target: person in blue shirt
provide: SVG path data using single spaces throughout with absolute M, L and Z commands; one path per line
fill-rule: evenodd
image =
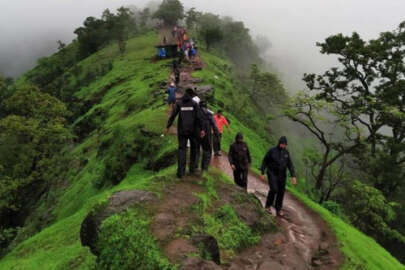
M 167 92 L 169 96 L 168 97 L 168 104 L 170 109 L 172 109 L 174 105 L 176 102 L 176 87 L 174 83 L 172 82 L 166 92 Z

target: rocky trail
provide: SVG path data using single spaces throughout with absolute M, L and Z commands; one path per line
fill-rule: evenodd
M 256 270 L 285 270 L 326 269 L 330 270 L 337 269 L 342 264 L 343 258 L 339 250 L 336 238 L 331 230 L 324 220 L 300 201 L 292 195 L 286 192 L 283 209 L 285 215 L 281 218 L 277 218 L 277 225 L 282 229 L 277 234 L 269 233 L 263 236 L 259 244 L 244 251 L 227 264 L 220 267 L 213 266 L 199 269 Z M 186 64 L 180 69 L 181 73 L 181 81 L 178 87 L 177 99 L 180 99 L 185 89 L 190 87 L 196 90 L 197 95 L 201 97 L 205 95 L 210 94 L 213 90 L 211 86 L 201 86 L 202 81 L 191 76 L 192 72 L 196 70 L 200 70 L 204 65 L 198 57 L 197 60 Z M 248 193 L 253 193 L 261 202 L 264 205 L 269 188 L 267 183 L 263 182 L 258 175 L 250 172 L 248 178 Z M 212 161 L 212 166 L 216 167 L 232 178 L 233 173 L 228 161 L 226 153 L 219 157 L 214 157 Z M 175 134 L 176 130 L 172 128 L 169 133 Z
M 239 257 L 237 264 L 239 268 L 231 268 L 234 269 L 257 269 L 261 270 L 296 269 L 338 269 L 342 259 L 336 240 L 331 230 L 328 226 L 320 217 L 287 191 L 284 201 L 283 209 L 285 214 L 283 218 L 277 218 L 277 223 L 282 230 L 280 233 L 266 235 L 262 240 L 260 244 L 242 253 Z M 248 178 L 248 192 L 254 194 L 264 205 L 269 187 L 255 173 L 250 172 Z M 230 177 L 234 177 L 226 155 L 213 158 L 212 165 L 221 170 Z M 256 268 L 249 268 L 252 262 L 259 261 L 261 256 L 265 257 Z

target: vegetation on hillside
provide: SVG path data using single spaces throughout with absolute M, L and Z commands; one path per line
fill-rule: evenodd
M 271 112 L 265 106 L 271 103 L 276 109 L 288 99 L 286 91 L 277 76 L 262 70 L 257 48 L 243 23 L 193 9 L 185 11 L 179 7 L 179 12 L 173 15 L 147 9 L 137 12 L 123 8 L 114 14 L 106 10 L 101 18 L 88 18 L 76 32 L 78 37 L 71 45 L 60 44 L 60 51 L 53 55 L 39 60 L 38 65 L 15 82 L 0 78 L 0 243 L 0 269 L 91 269 L 97 264 L 107 269 L 125 260 L 121 252 L 109 252 L 123 250 L 119 243 L 105 236 L 113 234 L 118 239 L 124 235 L 132 248 L 126 252 L 128 263 L 136 260 L 147 250 L 132 241 L 141 235 L 148 248 L 148 269 L 161 268 L 172 269 L 151 235 L 147 234 L 150 218 L 147 213 L 134 210 L 110 217 L 103 226 L 102 244 L 106 256 L 100 261 L 80 243 L 79 232 L 82 220 L 98 205 L 106 202 L 114 191 L 136 189 L 151 191 L 161 195 L 164 187 L 174 181 L 174 164 L 176 160 L 176 139 L 170 136 L 161 136 L 167 117 L 164 92 L 169 74 L 169 61 L 154 62 L 155 45 L 159 42 L 151 21 L 158 19 L 170 23 L 183 19 L 201 45 L 200 54 L 207 67 L 192 75 L 215 87 L 215 93 L 210 105 L 211 110 L 222 109 L 231 121 L 232 133 L 223 137 L 226 150 L 239 130 L 244 134 L 253 158 L 253 169 L 258 168 L 265 151 L 277 141 L 270 132 Z M 403 204 L 403 183 L 398 180 L 403 173 L 403 73 L 403 57 L 404 27 L 401 23 L 399 30 L 384 33 L 376 40 L 365 42 L 355 34 L 351 37 L 333 36 L 320 45 L 323 53 L 340 55 L 343 70 L 332 69 L 322 76 L 308 75 L 304 78 L 316 95 L 296 98 L 287 112 L 292 119 L 298 115 L 310 115 L 325 124 L 301 118 L 301 123 L 313 129 L 327 149 L 326 162 L 321 147 L 311 147 L 302 158 L 318 177 L 301 179 L 299 189 L 316 201 L 320 200 L 330 212 L 295 190 L 296 194 L 323 216 L 335 231 L 346 259 L 344 269 L 375 269 L 403 269 L 402 265 L 370 238 L 349 225 L 351 223 L 378 240 L 400 258 L 403 245 L 403 223 L 405 219 L 397 203 Z M 224 177 L 211 172 L 207 177 L 206 193 L 197 194 L 202 201 L 200 212 L 204 223 L 194 228 L 198 232 L 207 232 L 216 236 L 222 249 L 230 256 L 258 241 L 258 232 L 247 228 L 230 205 L 223 205 L 213 212 L 209 205 L 216 196 L 209 183 Z M 394 130 L 392 136 L 378 132 L 383 125 Z M 337 125 L 335 137 L 328 136 L 330 125 Z M 182 5 L 177 0 L 164 1 L 164 5 Z M 340 102 L 336 94 L 346 94 L 345 103 Z M 351 127 L 365 125 L 369 133 Z M 370 77 L 362 77 L 362 71 L 372 70 Z M 327 164 L 331 157 L 338 156 L 334 164 Z M 350 99 L 352 91 L 358 91 L 356 98 Z M 365 115 L 371 117 L 369 122 L 362 123 Z M 304 111 L 309 106 L 314 110 L 309 114 Z M 347 168 L 346 164 L 355 164 L 356 168 Z M 356 150 L 350 148 L 355 138 Z M 377 92 L 369 91 L 371 86 L 376 87 Z M 231 228 L 226 234 L 222 228 Z

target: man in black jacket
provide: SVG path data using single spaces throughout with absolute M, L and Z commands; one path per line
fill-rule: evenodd
M 181 101 L 177 103 L 168 121 L 166 133 L 174 121 L 178 114 L 179 115 L 178 124 L 178 138 L 179 144 L 178 161 L 178 165 L 177 176 L 180 178 L 185 175 L 186 163 L 187 140 L 190 140 L 190 164 L 189 162 L 190 173 L 194 172 L 196 161 L 196 156 L 197 140 L 199 136 L 204 137 L 205 133 L 201 128 L 202 122 L 202 118 L 200 109 L 197 103 L 195 103 L 190 95 L 193 89 L 187 89 Z
M 236 136 L 235 141 L 230 147 L 228 158 L 233 171 L 234 176 L 234 180 L 237 185 L 243 188 L 247 191 L 247 182 L 248 178 L 249 166 L 251 163 L 251 158 L 248 146 L 243 140 L 243 136 L 240 132 Z
M 267 169 L 268 182 L 270 187 L 266 203 L 266 207 L 269 211 L 273 203 L 276 196 L 275 205 L 277 216 L 282 216 L 281 212 L 285 190 L 286 185 L 287 169 L 288 168 L 290 172 L 292 179 L 293 186 L 296 182 L 294 167 L 291 160 L 290 155 L 286 148 L 287 148 L 287 139 L 284 135 L 279 141 L 278 146 L 270 149 L 264 158 L 262 164 L 261 169 L 262 175 L 262 179 L 265 180 L 264 174 Z
M 207 109 L 207 101 L 201 101 L 199 105 L 200 105 L 202 117 L 202 129 L 206 135 L 202 138 L 200 138 L 199 143 L 197 147 L 197 162 L 196 166 L 198 166 L 198 162 L 200 154 L 200 148 L 202 148 L 203 152 L 201 164 L 201 171 L 207 170 L 211 160 L 212 150 L 212 131 L 214 132 L 214 136 L 220 136 L 220 134 L 215 121 L 213 117 L 213 113 Z

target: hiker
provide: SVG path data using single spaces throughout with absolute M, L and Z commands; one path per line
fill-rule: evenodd
M 168 133 L 168 131 L 178 114 L 178 141 L 179 142 L 178 149 L 178 164 L 177 177 L 181 178 L 185 175 L 186 167 L 186 160 L 187 140 L 190 140 L 191 143 L 190 148 L 190 160 L 189 167 L 190 173 L 194 173 L 196 161 L 196 155 L 197 139 L 205 136 L 205 132 L 201 128 L 202 119 L 201 112 L 199 107 L 192 99 L 190 93 L 192 93 L 192 89 L 187 89 L 181 101 L 176 104 L 167 124 L 166 133 Z
M 176 88 L 174 82 L 171 82 L 171 83 L 166 92 L 168 93 L 168 104 L 170 109 L 172 110 L 174 105 L 176 102 Z
M 164 47 L 159 47 L 158 52 L 159 59 L 163 59 L 166 58 L 166 51 Z
M 180 81 L 180 72 L 179 68 L 177 68 L 174 70 L 175 80 L 175 84 L 178 85 L 179 85 Z
M 196 88 L 195 88 L 192 93 L 192 97 L 193 101 L 194 101 L 198 104 L 199 104 L 201 100 L 196 93 Z
M 221 143 L 223 131 L 223 127 L 224 125 L 226 126 L 229 133 L 230 134 L 231 133 L 227 119 L 222 115 L 222 110 L 218 110 L 217 114 L 215 114 L 214 118 L 215 120 L 220 133 L 221 134 L 217 137 L 214 137 L 213 147 L 214 149 L 215 156 L 221 156 Z
M 178 28 L 177 30 L 177 26 L 174 26 L 173 31 L 172 29 L 172 34 L 173 38 L 175 38 L 177 34 Z
M 264 172 L 267 170 L 268 181 L 270 188 L 267 198 L 266 205 L 266 209 L 270 212 L 270 208 L 273 204 L 275 198 L 276 199 L 275 206 L 276 212 L 278 217 L 282 216 L 282 212 L 281 212 L 285 190 L 287 174 L 286 171 L 289 170 L 292 178 L 292 184 L 295 185 L 296 181 L 294 167 L 289 153 L 287 149 L 287 138 L 283 135 L 279 140 L 279 142 L 277 146 L 270 149 L 264 158 L 261 166 L 262 180 L 265 180 Z
M 232 169 L 233 170 L 234 180 L 237 185 L 243 188 L 247 191 L 247 185 L 249 166 L 251 163 L 251 158 L 248 146 L 243 140 L 243 136 L 240 132 L 235 136 L 235 141 L 230 147 L 229 154 L 228 158 Z
M 198 166 L 198 163 L 200 155 L 200 150 L 202 147 L 202 151 L 201 170 L 204 171 L 208 170 L 208 167 L 211 161 L 212 145 L 212 131 L 214 134 L 214 136 L 219 136 L 219 131 L 217 127 L 216 123 L 213 117 L 213 113 L 207 108 L 207 101 L 200 101 L 200 107 L 202 115 L 202 128 L 205 133 L 205 136 L 199 140 L 199 144 L 197 148 L 197 162 L 196 166 Z

